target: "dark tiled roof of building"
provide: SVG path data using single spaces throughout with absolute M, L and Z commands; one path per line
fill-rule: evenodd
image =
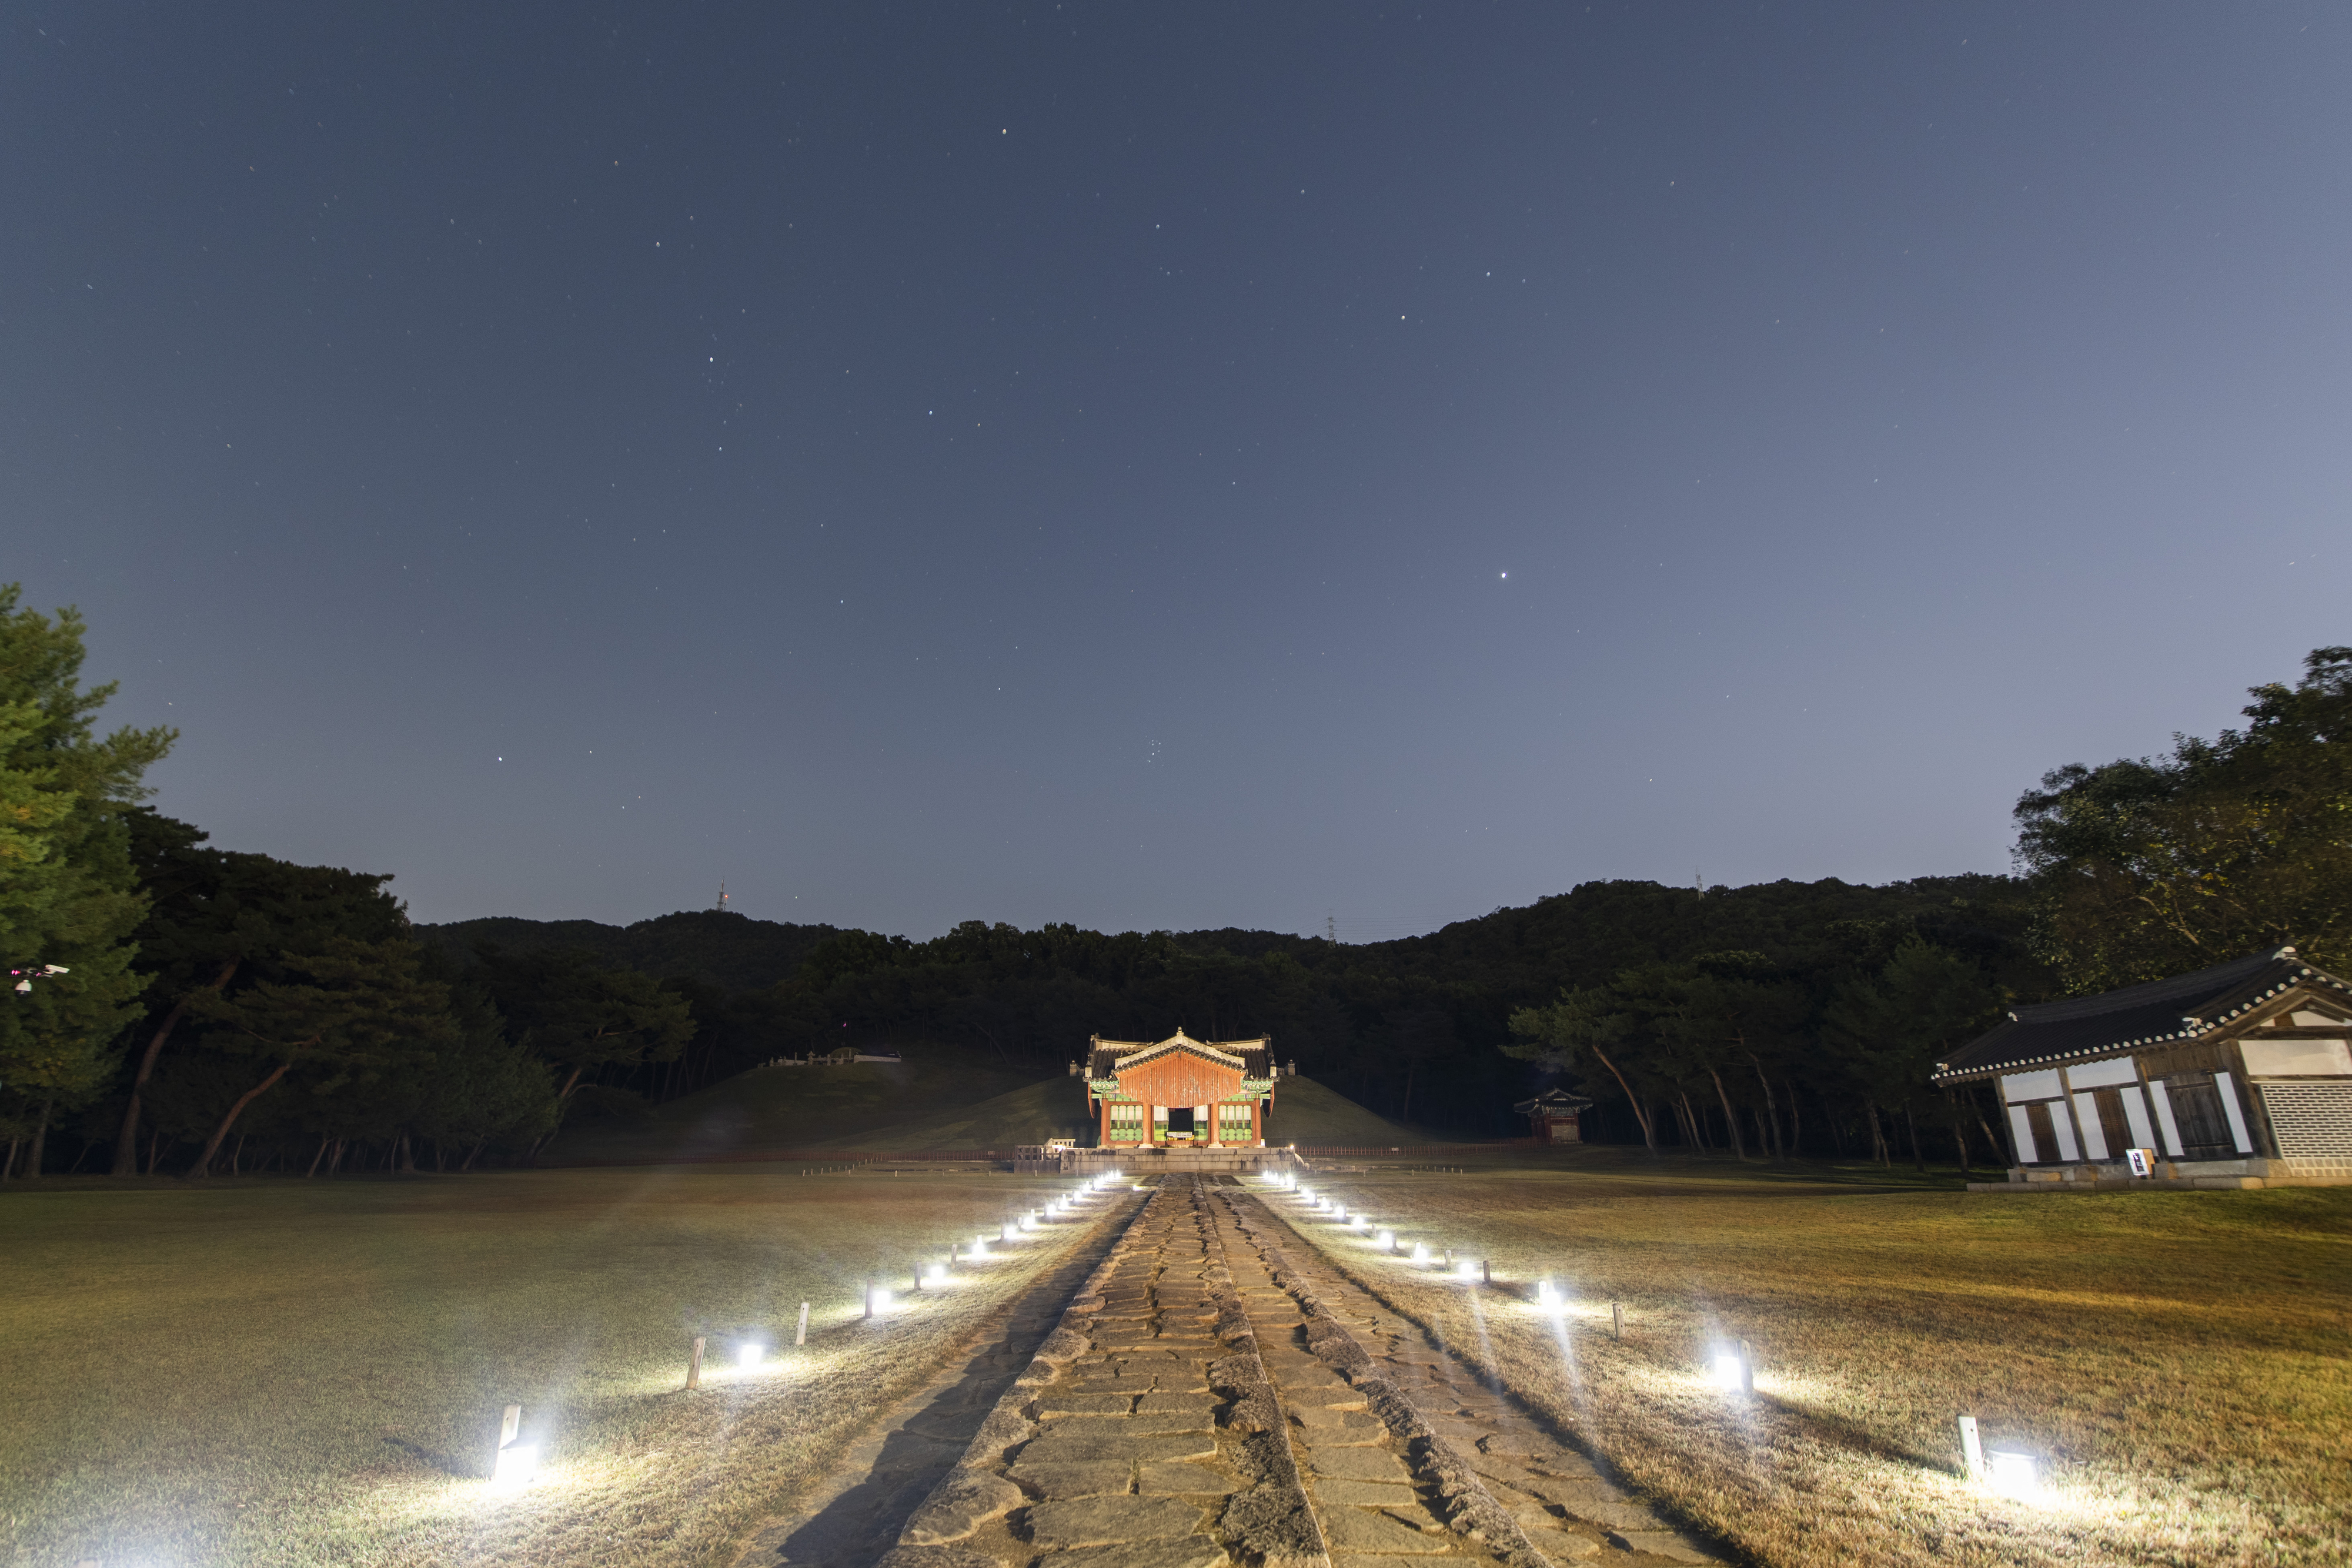
M 1954 1082 L 2078 1061 L 2157 1044 L 2194 1040 L 2223 1029 L 2252 1009 L 2295 987 L 2332 990 L 2352 998 L 2352 987 L 2301 961 L 2290 946 L 2169 978 L 2059 1002 L 2018 1007 L 2002 1024 L 1958 1050 L 1931 1074 L 1935 1082 Z
M 1570 1112 L 1590 1108 L 1596 1103 L 1588 1098 L 1572 1094 L 1556 1087 L 1529 1099 L 1515 1103 L 1512 1108 L 1514 1113 L 1522 1115 L 1531 1114 L 1539 1109 Z

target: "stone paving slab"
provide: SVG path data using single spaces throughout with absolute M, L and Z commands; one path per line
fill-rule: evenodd
M 1203 1511 L 1171 1497 L 1112 1496 L 1038 1502 L 1027 1510 L 1027 1528 L 1031 1542 L 1043 1548 L 1118 1544 L 1130 1542 L 1179 1540 L 1198 1533 L 1204 1521 Z

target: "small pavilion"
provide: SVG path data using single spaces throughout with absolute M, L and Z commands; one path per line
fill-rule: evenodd
M 1534 1138 L 1539 1144 L 1580 1144 L 1580 1113 L 1596 1103 L 1592 1100 L 1570 1093 L 1556 1086 L 1530 1099 L 1517 1103 L 1512 1108 L 1515 1113 L 1528 1117 Z
M 1093 1037 L 1085 1074 L 1101 1148 L 1263 1147 L 1275 1077 L 1270 1037 L 1210 1042 L 1192 1039 L 1181 1030 L 1159 1042 L 1119 1041 Z

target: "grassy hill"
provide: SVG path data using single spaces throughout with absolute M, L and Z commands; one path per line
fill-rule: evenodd
M 1381 1117 L 1365 1107 L 1307 1076 L 1286 1076 L 1276 1080 L 1274 1104 L 1266 1126 L 1268 1143 L 1279 1145 L 1404 1147 L 1439 1141 L 1436 1137 Z
M 1084 1083 L 1062 1074 L 991 1098 L 867 1133 L 848 1134 L 813 1146 L 816 1149 L 895 1154 L 992 1148 L 1009 1152 L 1015 1145 L 1040 1144 L 1049 1138 L 1068 1136 L 1091 1143 L 1091 1128 Z
M 963 1056 L 916 1057 L 902 1064 L 858 1063 L 845 1067 L 756 1068 L 632 1121 L 583 1120 L 568 1126 L 541 1157 L 541 1164 L 641 1163 L 761 1155 L 786 1151 L 899 1154 L 973 1149 L 1005 1149 L 1066 1135 L 1093 1141 L 1082 1083 L 1063 1074 L 1034 1082 L 1027 1074 Z M 1308 1077 L 1280 1078 L 1268 1132 L 1270 1143 L 1406 1148 L 1432 1142 L 1431 1135 L 1386 1120 Z
M 541 1156 L 540 1164 L 656 1163 L 676 1159 L 699 1160 L 813 1147 L 865 1148 L 861 1137 L 872 1131 L 938 1117 L 960 1106 L 968 1108 L 1033 1082 L 1034 1071 L 999 1066 L 965 1054 L 914 1054 L 906 1062 L 754 1069 L 667 1103 L 637 1120 L 584 1119 L 569 1123 Z

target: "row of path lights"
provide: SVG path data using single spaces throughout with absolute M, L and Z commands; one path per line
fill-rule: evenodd
M 2039 1456 L 2021 1449 L 1984 1449 L 1974 1416 L 1958 1417 L 1965 1471 L 1969 1482 L 2010 1499 L 2034 1502 L 2045 1497 Z M 1323 1218 L 1356 1234 L 1369 1234 L 1375 1252 L 1424 1269 L 1433 1260 L 1427 1243 L 1413 1242 L 1408 1254 L 1394 1228 L 1375 1225 L 1360 1209 L 1351 1214 L 1347 1204 L 1302 1184 L 1296 1174 L 1281 1173 L 1265 1177 L 1269 1189 L 1293 1197 L 1309 1217 Z M 1756 1393 L 1756 1356 L 1748 1340 L 1711 1347 L 1700 1379 L 1726 1395 L 1751 1400 Z M 1491 1260 L 1454 1259 L 1450 1248 L 1437 1260 L 1442 1275 L 1461 1282 L 1494 1286 Z M 1547 1278 L 1535 1282 L 1533 1308 L 1562 1327 L 1575 1305 L 1565 1291 Z M 1622 1341 L 1626 1318 L 1621 1301 L 1608 1301 L 1611 1337 Z
M 489 1489 L 501 1493 L 520 1490 L 535 1477 L 539 1464 L 539 1442 L 525 1441 L 520 1424 L 521 1406 L 505 1406 L 490 1467 Z M 1090 1178 L 1075 1192 L 1064 1194 L 1003 1224 L 1000 1245 L 1014 1242 L 1050 1221 L 1079 1214 L 1079 1205 L 1122 1179 L 1113 1175 Z M 917 1264 L 912 1271 L 914 1293 L 947 1287 L 959 1265 L 992 1261 L 990 1234 L 976 1236 L 966 1252 L 960 1243 L 950 1242 L 947 1260 Z M 768 1347 L 763 1336 L 747 1335 L 734 1343 L 737 1367 L 747 1374 L 786 1364 L 768 1361 Z M 863 1284 L 863 1322 L 887 1316 L 895 1305 L 890 1288 L 869 1280 Z M 696 1336 L 690 1341 L 685 1388 L 700 1389 L 709 1336 Z M 806 1345 L 812 1303 L 800 1302 L 792 1343 L 796 1349 Z M 810 1167 L 807 1176 L 856 1168 L 854 1164 L 830 1167 Z

